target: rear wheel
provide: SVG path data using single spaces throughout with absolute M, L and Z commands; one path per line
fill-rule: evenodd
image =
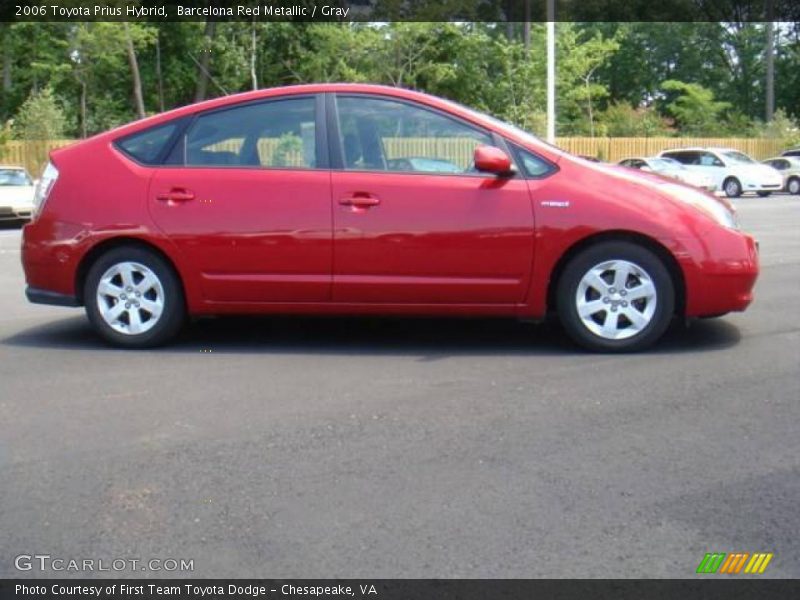
M 786 189 L 789 194 L 796 195 L 800 194 L 800 178 L 792 177 L 787 183 Z
M 736 178 L 732 177 L 725 180 L 723 184 L 723 190 L 727 197 L 737 197 L 741 196 L 742 192 L 742 188 L 740 182 Z
M 642 350 L 657 341 L 668 327 L 674 312 L 675 294 L 670 274 L 659 257 L 648 249 L 633 243 L 620 241 L 616 242 L 604 242 L 588 248 L 570 261 L 560 278 L 557 291 L 557 305 L 559 317 L 567 332 L 576 342 L 591 350 L 618 352 Z
M 136 247 L 120 247 L 112 250 L 101 256 L 90 268 L 85 281 L 84 292 L 85 305 L 88 318 L 99 334 L 114 345 L 131 348 L 152 347 L 166 342 L 179 331 L 185 316 L 184 298 L 179 281 L 171 267 L 159 256 L 151 251 Z

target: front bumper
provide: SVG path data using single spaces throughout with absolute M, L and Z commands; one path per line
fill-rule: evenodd
M 30 220 L 32 216 L 33 210 L 33 206 L 0 206 L 0 221 Z
M 759 272 L 758 246 L 753 236 L 719 227 L 694 240 L 686 241 L 690 257 L 680 261 L 684 272 L 686 287 L 686 316 L 716 316 L 736 311 L 743 311 L 750 305 L 754 297 L 753 291 Z

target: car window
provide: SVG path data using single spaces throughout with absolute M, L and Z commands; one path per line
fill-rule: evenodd
M 339 96 L 337 100 L 339 120 L 340 142 L 345 168 L 349 170 L 369 170 L 459 174 L 473 171 L 473 152 L 478 145 L 493 145 L 491 137 L 485 132 L 436 112 L 408 103 L 385 99 L 350 96 Z
M 699 164 L 700 157 L 698 152 L 671 152 L 664 155 L 664 156 L 685 165 L 694 165 Z
M 540 178 L 554 171 L 555 167 L 551 163 L 527 150 L 515 145 L 515 149 L 522 167 L 526 176 L 534 178 Z
M 699 158 L 699 164 L 702 166 L 707 166 L 720 167 L 725 165 L 722 162 L 718 157 L 711 153 L 707 152 L 701 152 Z
M 158 164 L 158 160 L 165 146 L 175 132 L 177 127 L 176 123 L 169 123 L 167 124 L 153 127 L 126 137 L 121 140 L 117 143 L 118 147 L 124 152 L 139 162 L 148 165 Z
M 244 105 L 201 115 L 195 120 L 185 135 L 184 161 L 187 166 L 215 166 L 289 168 L 312 168 L 316 165 L 315 101 L 311 96 Z
M 745 154 L 737 151 L 726 151 L 721 153 L 725 158 L 731 161 L 736 163 L 747 164 L 752 164 L 756 162 L 751 158 Z
M 784 156 L 793 156 L 800 157 L 800 149 L 792 149 L 790 150 L 785 151 L 781 154 Z
M 4 169 L 0 168 L 0 186 L 30 186 L 34 184 L 27 172 L 21 169 Z

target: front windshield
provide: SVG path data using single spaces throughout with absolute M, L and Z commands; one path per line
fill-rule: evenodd
M 746 155 L 740 152 L 736 151 L 728 151 L 720 153 L 726 158 L 729 159 L 733 162 L 745 164 L 756 163 L 753 159 Z
M 0 186 L 29 186 L 33 185 L 32 180 L 24 170 L 18 169 L 0 169 Z
M 545 144 L 562 151 L 562 149 L 515 125 L 501 120 L 488 114 L 450 100 L 445 101 L 451 105 L 472 114 L 478 119 L 486 120 L 490 122 L 499 129 L 521 138 L 526 142 L 537 144 Z

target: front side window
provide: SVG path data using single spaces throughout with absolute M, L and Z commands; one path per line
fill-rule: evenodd
M 184 163 L 188 166 L 240 167 L 297 168 L 315 168 L 316 164 L 315 98 L 305 97 L 245 105 L 204 114 L 197 118 L 186 133 L 184 144 Z
M 341 148 L 345 170 L 374 170 L 378 171 L 459 174 L 475 172 L 473 165 L 473 152 L 478 145 L 493 145 L 491 135 L 462 122 L 424 108 L 393 100 L 340 95 L 337 99 Z
M 701 154 L 700 159 L 700 166 L 709 166 L 718 167 L 725 166 L 722 162 L 718 157 L 710 153 L 706 152 Z

